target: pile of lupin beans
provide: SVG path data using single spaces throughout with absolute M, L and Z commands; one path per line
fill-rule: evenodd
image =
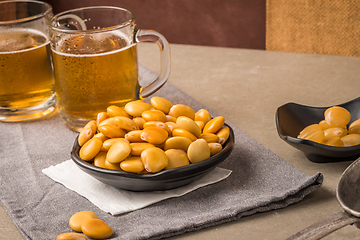
M 92 239 L 106 239 L 110 237 L 113 233 L 113 229 L 105 222 L 97 217 L 95 213 L 91 211 L 82 211 L 76 213 L 72 215 L 69 221 L 69 226 L 76 232 L 68 232 L 58 235 L 57 240 L 88 240 L 83 234 L 87 236 Z
M 350 122 L 351 116 L 350 112 L 344 108 L 339 106 L 334 106 L 327 109 L 324 114 L 325 119 L 321 121 L 317 124 L 313 124 L 308 126 L 302 130 L 298 136 L 298 138 L 311 140 L 312 141 L 331 146 L 339 147 L 343 147 L 354 146 L 360 144 L 360 119 L 355 121 L 350 124 L 349 128 L 347 128 L 347 124 Z
M 78 142 L 81 147 L 79 154 L 83 160 L 91 162 L 98 167 L 141 174 L 155 173 L 165 169 L 171 169 L 202 161 L 207 159 L 221 151 L 230 134 L 230 129 L 224 125 L 226 119 L 221 116 L 212 118 L 209 112 L 203 108 L 196 112 L 188 106 L 181 104 L 173 104 L 165 98 L 155 96 L 150 99 L 150 103 L 140 100 L 129 102 L 123 107 L 109 106 L 106 112 L 99 113 L 96 120 L 89 121 L 79 134 Z

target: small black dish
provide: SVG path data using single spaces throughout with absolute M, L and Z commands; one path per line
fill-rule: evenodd
M 324 113 L 326 109 L 333 106 L 325 107 L 314 107 L 302 105 L 294 103 L 288 103 L 278 108 L 276 114 L 276 125 L 279 137 L 292 146 L 304 152 L 305 156 L 312 162 L 322 163 L 346 161 L 354 160 L 360 157 L 360 145 L 348 147 L 335 147 L 322 144 L 307 140 L 297 138 L 298 134 L 308 125 L 318 123 L 324 119 Z M 342 104 L 335 105 L 340 106 L 348 110 L 351 114 L 351 120 L 347 127 L 354 121 L 360 118 L 360 97 L 353 100 Z
M 229 156 L 233 149 L 235 140 L 234 133 L 231 127 L 226 124 L 224 124 L 230 128 L 230 135 L 221 152 L 206 160 L 193 164 L 177 168 L 166 170 L 151 174 L 137 174 L 114 170 L 106 169 L 94 166 L 90 163 L 85 161 L 80 158 L 79 153 L 80 147 L 76 137 L 71 154 L 72 160 L 76 163 L 79 168 L 88 174 L 102 182 L 117 188 L 132 191 L 160 191 L 172 189 L 186 185 L 204 176 L 210 172 L 219 164 L 225 160 Z

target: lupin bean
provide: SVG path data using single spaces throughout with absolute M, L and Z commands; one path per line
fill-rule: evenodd
M 217 133 L 223 126 L 225 122 L 225 118 L 222 116 L 217 116 L 206 123 L 203 129 L 203 133 Z
M 109 118 L 108 114 L 106 113 L 108 112 L 101 112 L 97 114 L 97 117 L 96 122 L 98 127 L 103 120 L 104 122 L 104 120 Z
M 335 106 L 327 109 L 324 114 L 325 120 L 329 125 L 335 125 L 333 126 L 339 127 L 346 126 L 349 122 L 351 118 L 351 115 L 349 111 L 339 106 Z
M 141 135 L 140 134 L 141 139 L 149 143 L 156 144 L 154 145 L 161 144 L 166 140 L 168 136 L 168 132 L 165 129 L 157 127 L 148 127 L 143 129 Z
M 82 228 L 83 223 L 91 219 L 96 219 L 98 218 L 96 214 L 94 212 L 90 211 L 81 211 L 72 215 L 69 220 L 69 225 L 74 231 L 78 232 L 82 232 L 81 226 Z
M 120 140 L 113 143 L 107 153 L 106 160 L 110 163 L 119 163 L 127 158 L 131 152 L 131 149 L 130 144 L 127 140 L 123 139 L 125 140 Z
M 116 125 L 115 122 L 115 118 L 113 117 L 109 118 L 107 118 L 103 120 L 99 123 L 98 122 L 98 127 L 100 126 L 109 124 L 110 125 Z
M 143 114 L 141 115 L 144 120 L 148 122 L 151 121 L 157 121 L 164 122 L 166 121 L 166 117 L 165 113 L 159 110 L 147 110 L 141 113 Z
M 82 227 L 82 232 L 87 236 L 94 239 L 105 239 L 110 237 L 113 233 L 113 229 L 102 220 L 100 219 L 92 219 L 83 223 L 81 229 Z
M 347 130 L 346 129 L 337 127 L 338 128 L 329 128 L 325 130 L 324 131 L 324 138 L 326 139 L 334 137 L 340 137 L 340 138 L 346 135 L 347 134 Z
M 119 116 L 118 116 L 114 118 L 115 124 L 122 129 L 128 131 L 137 130 L 138 128 L 135 122 L 131 119 L 127 117 Z
M 87 240 L 87 238 L 83 235 L 79 233 L 71 232 L 66 232 L 68 233 L 63 233 L 57 236 L 56 240 Z
M 143 151 L 148 148 L 154 147 L 156 146 L 150 143 L 145 142 L 141 143 L 133 142 L 134 143 L 130 143 L 131 151 L 130 155 L 131 154 L 133 156 L 140 156 L 142 152 Z
M 121 138 L 125 136 L 126 132 L 122 129 L 119 127 L 115 125 L 109 124 L 100 124 L 102 125 L 98 126 L 98 130 L 106 136 L 110 138 Z
M 186 116 L 193 120 L 195 117 L 195 113 L 193 109 L 188 106 L 181 104 L 176 104 L 171 107 L 169 113 L 167 114 L 173 117 L 178 118 L 180 116 Z
M 202 131 L 205 125 L 206 124 L 202 121 L 196 121 L 194 122 L 198 125 L 201 130 Z
M 166 115 L 166 122 L 172 122 L 176 123 L 177 118 L 169 115 Z
M 80 146 L 82 146 L 95 135 L 97 129 L 97 125 L 95 120 L 92 120 L 88 122 L 81 131 L 78 138 L 78 142 Z
M 360 144 L 360 135 L 358 134 L 349 134 L 341 138 L 342 141 L 345 147 L 350 146 L 354 146 Z
M 92 138 L 83 145 L 80 150 L 79 153 L 80 156 L 83 160 L 88 161 L 92 160 L 100 151 L 102 147 L 103 142 L 98 138 Z
M 180 136 L 174 136 L 176 137 L 171 137 L 166 140 L 165 142 L 164 149 L 165 151 L 171 149 L 180 149 L 186 152 L 188 148 L 192 141 L 189 138 Z
M 319 122 L 319 124 L 322 130 L 325 130 L 329 128 L 333 128 L 337 126 L 333 125 L 328 124 L 325 120 L 323 120 Z M 343 126 L 343 128 L 346 128 L 346 126 Z
M 134 130 L 129 132 L 125 135 L 125 139 L 126 139 L 130 142 L 143 142 L 145 141 L 141 139 L 141 136 L 142 130 Z
M 322 143 L 326 145 L 338 147 L 343 147 L 344 145 L 344 144 L 340 137 L 336 136 L 334 137 L 332 137 L 324 139 L 324 141 Z
M 107 107 L 107 113 L 110 117 L 114 117 L 119 116 L 130 118 L 130 115 L 125 111 L 123 107 L 119 107 L 114 105 Z
M 222 150 L 222 144 L 213 142 L 209 143 L 208 144 L 208 145 L 210 149 L 210 155 L 212 156 L 218 153 Z
M 349 129 L 349 134 L 353 133 L 360 134 L 360 119 L 357 120 L 350 124 Z
M 98 138 L 103 142 L 109 139 L 110 138 L 106 137 L 103 133 L 98 133 L 94 135 L 93 138 Z
M 320 143 L 324 140 L 324 133 L 321 128 L 319 124 L 312 124 L 303 129 L 298 136 L 298 138 L 306 139 L 309 140 Z
M 184 150 L 178 149 L 168 149 L 170 150 L 166 150 L 165 153 L 167 155 L 168 159 L 168 165 L 164 168 L 166 169 L 170 169 L 188 165 L 190 164 L 187 154 Z
M 219 143 L 223 145 L 228 139 L 230 135 L 230 131 L 229 127 L 224 127 L 220 129 L 216 134 L 219 138 Z
M 322 131 L 322 129 L 320 125 L 318 124 L 312 124 L 306 127 L 299 133 L 298 138 L 306 139 L 308 135 L 313 133 L 314 132 L 318 131 Z
M 132 156 L 134 157 L 129 157 L 120 163 L 120 167 L 123 171 L 135 173 L 139 173 L 143 172 L 145 168 L 140 156 Z
M 143 101 L 139 100 L 135 101 L 133 101 L 126 104 L 125 107 L 125 111 L 130 115 L 134 117 L 140 117 L 143 112 L 147 110 L 150 110 L 152 106 L 149 104 Z
M 195 113 L 195 119 L 193 120 L 197 121 L 201 121 L 205 124 L 211 120 L 211 116 L 209 112 L 205 109 L 201 109 Z
M 157 121 L 149 121 L 147 122 L 143 125 L 144 129 L 150 127 L 158 127 L 163 129 L 167 131 L 169 135 L 170 133 L 171 135 L 171 131 L 167 124 L 163 123 L 165 122 Z
M 186 130 L 190 132 L 197 138 L 200 136 L 201 132 L 201 130 L 199 126 L 195 123 L 195 121 L 185 116 L 179 116 L 177 119 L 176 123 L 178 127 Z
M 176 123 L 177 122 L 165 122 L 165 123 L 168 127 L 171 132 L 172 134 L 172 132 L 175 128 L 179 128 Z
M 217 143 L 219 142 L 219 138 L 218 135 L 217 135 L 213 133 L 204 133 L 200 135 L 199 138 L 202 139 L 203 139 L 209 143 Z
M 150 102 L 151 104 L 154 108 L 163 112 L 166 114 L 168 114 L 170 110 L 170 109 L 173 105 L 170 101 L 164 98 L 160 97 L 157 97 L 155 96 L 151 98 Z
M 322 143 L 322 142 L 325 138 L 324 136 L 324 132 L 320 130 L 321 131 L 316 131 L 308 133 L 306 136 L 302 137 L 303 139 L 310 140 L 315 142 Z
M 139 129 L 143 130 L 141 129 L 143 129 L 143 125 L 147 122 L 141 117 L 134 117 L 133 120 L 137 126 L 138 128 Z
M 144 150 L 141 154 L 141 159 L 143 163 L 145 168 L 148 172 L 153 173 L 158 172 L 164 169 L 168 164 L 168 160 L 167 156 L 163 150 L 159 148 L 155 147 L 156 148 L 149 148 Z
M 210 149 L 208 143 L 203 139 L 197 139 L 197 140 L 191 143 L 188 149 L 187 154 L 189 159 L 191 163 L 196 163 L 204 160 L 210 157 Z
M 94 165 L 101 168 L 106 168 L 106 164 L 105 164 L 107 152 L 100 152 L 95 156 L 94 161 Z
M 120 165 L 119 163 L 111 163 L 106 160 L 105 159 L 104 165 L 106 169 L 115 170 L 121 171 L 119 170 L 121 170 Z
M 103 143 L 103 148 L 107 151 L 109 150 L 112 145 L 116 142 L 121 140 L 124 141 L 124 140 L 128 142 L 129 144 L 129 141 L 124 138 L 112 138 L 105 140 Z
M 192 142 L 196 140 L 197 139 L 195 135 L 194 135 L 190 132 L 184 129 L 180 128 L 176 128 L 172 130 L 172 136 L 180 136 L 189 138 Z

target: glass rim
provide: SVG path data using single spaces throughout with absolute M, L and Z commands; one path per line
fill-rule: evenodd
M 38 19 L 42 18 L 47 15 L 52 14 L 52 6 L 48 3 L 40 1 L 34 0 L 8 0 L 6 1 L 0 1 L 0 5 L 6 4 L 9 3 L 35 3 L 41 5 L 46 6 L 46 9 L 40 13 L 27 17 L 16 19 L 11 20 L 3 21 L 0 20 L 0 26 L 3 25 L 7 25 L 17 23 L 23 23 L 32 21 Z
M 51 30 L 63 33 L 70 34 L 75 34 L 94 33 L 98 33 L 117 30 L 128 26 L 132 24 L 131 23 L 135 22 L 136 17 L 135 16 L 130 10 L 124 8 L 112 6 L 91 6 L 89 7 L 85 7 L 77 8 L 65 11 L 57 14 L 52 17 L 50 22 L 50 26 Z M 129 18 L 130 19 L 119 24 L 115 24 L 111 26 L 98 29 L 74 30 L 70 29 L 62 29 L 58 27 L 60 26 L 54 26 L 54 23 L 57 23 L 57 19 L 62 16 L 75 12 L 83 10 L 91 10 L 94 9 L 110 9 L 123 11 L 129 13 L 131 17 Z

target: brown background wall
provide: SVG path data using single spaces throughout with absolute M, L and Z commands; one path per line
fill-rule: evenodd
M 352 56 L 360 56 L 360 13 L 360 0 L 340 0 L 336 1 L 320 0 L 316 1 L 308 0 L 170 0 L 42 0 L 49 2 L 53 7 L 54 13 L 80 7 L 106 5 L 126 8 L 134 12 L 137 18 L 138 28 L 155 30 L 163 34 L 170 43 L 255 49 L 263 49 L 275 51 Z
M 163 34 L 170 43 L 215 46 L 257 49 L 265 49 L 266 0 L 192 0 L 46 0 L 53 6 L 54 14 L 66 10 L 86 6 L 97 6 L 102 5 L 123 7 L 131 11 L 136 15 L 138 28 L 149 29 L 155 30 Z

